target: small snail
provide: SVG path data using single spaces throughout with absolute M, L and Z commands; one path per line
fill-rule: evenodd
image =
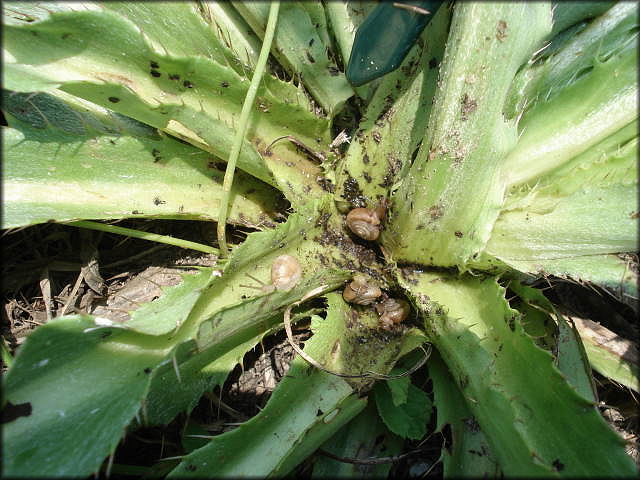
M 388 298 L 376 305 L 376 310 L 380 316 L 379 320 L 382 325 L 382 328 L 389 330 L 394 325 L 400 323 L 406 319 L 410 310 L 408 303 L 404 300 L 391 298 Z
M 346 221 L 347 225 L 352 232 L 359 237 L 365 240 L 372 241 L 377 239 L 380 233 L 380 218 L 376 210 L 365 208 L 354 208 L 347 214 Z
M 371 305 L 376 299 L 382 295 L 382 292 L 380 288 L 369 283 L 368 282 L 366 277 L 362 275 L 356 275 L 347 287 L 343 290 L 343 296 L 344 300 L 350 303 L 354 303 L 360 305 Z
M 373 241 L 377 239 L 380 233 L 380 227 L 381 221 L 385 216 L 388 203 L 385 197 L 379 201 L 378 205 L 375 209 L 367 208 L 354 208 L 347 214 L 346 223 L 350 230 L 359 237 L 369 241 Z
M 300 281 L 302 274 L 302 270 L 300 265 L 296 258 L 290 255 L 285 254 L 277 257 L 274 261 L 271 268 L 271 279 L 273 287 L 277 290 L 282 290 L 286 291 L 290 290 Z

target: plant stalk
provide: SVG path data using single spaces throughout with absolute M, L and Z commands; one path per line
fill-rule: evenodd
M 98 222 L 84 220 L 66 223 L 67 225 L 118 234 L 151 241 L 177 246 L 207 253 L 219 254 L 219 250 L 213 247 L 194 242 L 168 236 L 156 234 Z
M 271 3 L 267 26 L 262 46 L 251 83 L 247 92 L 240 116 L 239 126 L 236 131 L 225 173 L 223 184 L 223 191 L 218 219 L 217 230 L 217 235 L 221 256 L 225 257 L 229 254 L 225 235 L 226 220 L 229 207 L 230 193 L 234 175 L 236 162 L 239 156 L 242 144 L 248 124 L 251 111 L 262 76 L 264 72 L 274 35 L 280 6 L 280 2 L 276 0 Z

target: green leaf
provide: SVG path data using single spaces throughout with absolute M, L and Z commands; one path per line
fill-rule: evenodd
M 560 1 L 558 2 L 553 2 L 554 21 L 553 32 L 558 32 L 582 20 L 594 17 L 601 14 L 613 6 L 617 2 L 611 1 L 601 1 L 597 2 L 589 1 L 564 2 Z
M 470 477 L 475 478 L 502 478 L 502 473 L 489 444 L 477 421 L 469 409 L 461 391 L 447 369 L 441 357 L 437 352 L 433 352 L 429 362 L 429 375 L 433 382 L 434 399 L 437 415 L 437 431 L 442 432 L 447 424 L 450 428 L 451 444 L 442 450 L 441 456 L 445 477 L 450 478 Z
M 536 274 L 551 275 L 584 283 L 592 283 L 601 287 L 616 298 L 632 307 L 636 312 L 638 308 L 638 274 L 633 268 L 633 262 L 624 255 L 589 255 L 569 258 L 509 261 L 510 265 L 520 271 Z
M 425 392 L 410 383 L 408 385 L 408 393 L 405 404 L 395 405 L 393 394 L 387 382 L 386 384 L 378 383 L 374 388 L 374 395 L 378 411 L 386 426 L 394 433 L 404 438 L 419 439 L 425 435 L 427 426 L 430 419 L 432 407 L 431 401 Z
M 124 117 L 112 117 L 104 122 L 87 104 L 81 113 L 54 96 L 40 93 L 36 94 L 6 94 L 3 106 L 10 114 L 20 112 L 20 117 L 9 116 L 9 121 L 15 128 L 3 128 L 3 162 L 2 167 L 4 196 L 2 228 L 18 227 L 55 220 L 60 222 L 85 219 L 164 218 L 215 220 L 222 191 L 223 170 L 214 156 L 166 136 L 158 136 L 155 131 L 143 131 L 140 126 L 125 122 Z M 232 223 L 256 227 L 272 226 L 276 208 L 275 191 L 265 184 L 240 173 L 240 181 L 234 184 L 230 217 Z
M 215 34 L 233 54 L 238 59 L 251 70 L 256 63 L 260 49 L 260 40 L 237 12 L 230 2 L 199 2 L 198 6 L 203 17 Z
M 145 426 L 165 425 L 169 423 L 180 413 L 189 413 L 196 405 L 205 391 L 210 391 L 217 386 L 222 386 L 233 369 L 242 360 L 243 356 L 257 344 L 266 332 L 262 332 L 247 341 L 236 346 L 204 365 L 197 368 L 185 368 L 183 362 L 185 358 L 189 358 L 188 350 L 194 346 L 189 342 L 180 345 L 172 354 L 169 362 L 162 365 L 154 375 L 145 401 L 141 421 Z M 177 370 L 180 376 L 178 381 Z
M 619 336 L 593 321 L 574 317 L 570 319 L 575 325 L 582 339 L 586 353 L 593 368 L 601 374 L 635 391 L 640 393 L 640 371 L 637 344 Z
M 638 52 L 636 43 L 632 42 L 620 52 L 603 62 L 594 61 L 593 69 L 547 101 L 539 101 L 527 112 L 518 125 L 520 136 L 517 144 L 505 159 L 502 167 L 505 181 L 511 187 L 526 183 L 535 183 L 536 178 L 565 163 L 616 132 L 637 118 L 637 88 Z
M 638 131 L 638 121 L 634 120 L 613 134 L 561 166 L 536 179 L 535 185 L 524 185 L 509 192 L 505 200 L 504 210 L 526 208 L 544 212 L 552 209 L 560 199 L 582 189 L 587 189 L 595 187 L 606 187 L 618 184 L 632 184 L 637 183 Z
M 333 433 L 359 412 L 367 402 L 354 396 L 345 396 L 351 390 L 343 390 L 345 383 L 338 385 L 333 381 L 317 377 L 326 374 L 315 374 L 284 383 L 276 390 L 263 412 L 237 429 L 217 437 L 208 445 L 197 450 L 186 456 L 169 477 L 196 476 L 264 476 L 272 473 L 282 475 L 287 473 Z M 315 434 L 310 446 L 296 444 L 310 437 Z M 321 431 L 313 433 L 313 427 Z M 319 411 L 329 413 L 319 415 Z
M 335 198 L 342 206 L 357 207 L 374 207 L 381 197 L 388 197 L 402 180 L 408 171 L 413 153 L 424 139 L 438 76 L 437 66 L 442 59 L 451 15 L 449 9 L 441 8 L 425 29 L 418 41 L 402 63 L 399 69 L 384 76 L 370 102 L 344 158 L 335 169 L 337 184 Z M 335 168 L 330 164 L 327 169 L 329 176 Z M 336 7 L 341 4 L 330 2 Z
M 506 118 L 513 118 L 539 101 L 547 101 L 553 96 L 582 76 L 589 73 L 595 63 L 601 62 L 626 45 L 636 41 L 638 22 L 638 7 L 632 2 L 618 2 L 589 24 L 583 22 L 553 38 L 549 47 L 539 53 L 542 59 L 526 66 L 519 72 L 512 86 L 510 95 L 505 106 Z M 581 15 L 581 8 L 575 3 L 559 2 L 554 9 L 554 31 L 557 31 L 556 14 L 564 12 L 569 15 L 576 14 Z M 610 2 L 582 2 L 585 10 L 591 5 L 601 5 Z
M 367 16 L 375 7 L 375 2 L 367 1 L 348 1 L 342 2 L 324 2 L 324 8 L 327 16 L 327 20 L 338 47 L 342 61 L 342 65 L 347 65 L 350 57 L 352 47 L 357 29 Z M 367 100 L 375 89 L 376 82 L 359 87 L 354 87 L 354 91 L 362 98 Z
M 598 399 L 588 360 L 577 330 L 563 315 L 559 314 L 553 305 L 543 294 L 540 290 L 525 286 L 516 281 L 511 281 L 509 287 L 521 297 L 526 304 L 536 310 L 544 317 L 543 324 L 556 324 L 558 330 L 552 351 L 554 355 L 554 363 L 558 369 L 567 379 L 570 384 L 585 398 L 595 403 Z
M 130 329 L 151 335 L 163 335 L 177 330 L 188 316 L 193 306 L 200 296 L 203 288 L 209 284 L 214 272 L 212 268 L 203 268 L 196 275 L 188 274 L 182 275 L 182 282 L 178 285 L 167 288 L 162 296 L 156 300 L 146 303 L 132 313 L 131 318 L 124 325 Z
M 199 56 L 211 59 L 220 64 L 227 64 L 242 74 L 244 63 L 240 61 L 240 53 L 236 48 L 232 49 L 217 35 L 216 29 L 211 27 L 203 13 L 203 9 L 195 2 L 108 2 L 100 5 L 104 9 L 116 12 L 139 27 L 147 37 L 153 39 L 154 44 L 174 56 L 182 57 L 193 56 Z
M 422 144 L 416 158 L 394 197 L 389 227 L 381 236 L 383 243 L 389 245 L 394 260 L 410 263 L 428 263 L 444 267 L 457 266 L 462 269 L 472 256 L 482 250 L 490 234 L 503 201 L 504 191 L 500 178 L 503 158 L 518 140 L 515 125 L 504 121 L 502 109 L 508 90 L 517 70 L 533 52 L 551 29 L 550 5 L 538 3 L 517 4 L 461 3 L 455 7 L 428 126 L 428 135 Z
M 550 209 L 536 211 L 536 203 L 527 208 L 508 210 L 501 213 L 497 220 L 485 251 L 508 264 L 516 266 L 516 262 L 536 262 L 573 257 L 635 251 L 638 249 L 637 222 L 635 206 L 638 192 L 637 184 L 629 185 L 615 184 L 604 187 L 585 188 L 565 197 L 560 197 Z
M 414 272 L 407 276 L 412 282 L 401 278 L 401 285 L 408 291 L 425 320 L 425 328 L 451 372 L 463 394 L 468 406 L 485 434 L 506 476 L 521 475 L 536 476 L 553 474 L 572 477 L 583 475 L 618 476 L 635 475 L 635 465 L 625 451 L 623 439 L 609 427 L 592 403 L 576 392 L 552 363 L 551 355 L 537 347 L 524 331 L 518 319 L 518 313 L 510 308 L 504 298 L 504 290 L 494 279 L 452 275 L 441 272 L 437 274 Z
M 410 376 L 406 376 L 396 379 L 387 380 L 386 384 L 391 394 L 392 400 L 394 406 L 399 406 L 407 402 L 411 380 Z M 392 374 L 397 374 L 397 371 L 392 371 Z
M 2 31 L 5 54 L 4 84 L 6 88 L 18 91 L 50 90 L 58 87 L 67 92 L 107 107 L 184 139 L 226 160 L 229 154 L 235 126 L 250 82 L 231 68 L 201 56 L 179 56 L 159 52 L 153 38 L 143 35 L 140 28 L 118 14 L 98 7 L 97 10 L 51 13 L 46 19 L 17 26 L 10 25 Z M 291 135 L 306 145 L 323 148 L 329 143 L 329 123 L 309 111 L 309 104 L 297 88 L 266 76 L 260 88 L 248 139 L 244 144 L 238 163 L 239 168 L 272 185 L 279 185 L 288 196 L 308 198 L 311 191 L 322 192 L 315 180 L 321 170 L 289 145 L 282 142 L 273 147 L 271 156 L 265 152 L 267 146 L 280 137 Z
M 172 472 L 172 476 L 209 476 L 284 475 L 366 406 L 366 399 L 358 399 L 347 382 L 341 378 L 316 370 L 298 356 L 262 411 L 256 416 L 233 431 L 214 437 L 208 445 L 184 457 L 180 465 Z M 337 323 L 342 323 L 341 317 L 335 315 L 324 320 L 311 339 L 305 343 L 305 351 L 319 361 L 330 358 L 332 347 L 337 339 L 336 330 L 340 331 L 343 327 Z M 233 458 L 233 463 L 227 460 Z
M 163 358 L 166 342 L 112 327 L 102 327 L 99 318 L 73 316 L 53 320 L 35 330 L 21 348 L 14 365 L 9 371 L 4 381 L 4 400 L 15 406 L 23 406 L 23 415 L 3 425 L 3 471 L 6 476 L 50 477 L 57 476 L 87 476 L 97 471 L 106 456 L 114 451 L 126 426 L 137 412 L 148 388 L 151 370 Z
M 303 80 L 305 85 L 319 105 L 331 116 L 340 110 L 345 101 L 354 94 L 343 73 L 329 55 L 329 50 L 332 46 L 329 41 L 324 9 L 319 1 L 313 2 L 283 2 L 279 15 L 272 53 L 284 67 Z M 266 27 L 269 3 L 263 2 L 236 2 L 232 3 L 257 35 L 262 38 Z

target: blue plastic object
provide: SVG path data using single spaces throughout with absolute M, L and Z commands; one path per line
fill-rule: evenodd
M 384 75 L 398 68 L 409 51 L 440 6 L 444 1 L 404 1 L 402 2 L 381 2 L 363 22 L 356 33 L 346 73 L 347 80 L 354 86 L 360 86 Z

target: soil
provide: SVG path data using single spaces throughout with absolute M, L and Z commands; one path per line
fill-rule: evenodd
M 12 355 L 36 327 L 61 314 L 91 313 L 121 321 L 142 304 L 158 297 L 164 287 L 179 283 L 181 274 L 196 271 L 194 266 L 215 265 L 215 256 L 130 238 L 57 224 L 45 224 L 2 233 L 2 291 L 4 304 L 2 324 L 2 337 Z M 129 431 L 120 443 L 113 459 L 105 461 L 100 476 L 105 476 L 108 469 L 112 478 L 140 478 L 143 471 L 146 476 L 164 476 L 179 462 L 172 458 L 185 454 L 180 433 L 194 425 L 212 435 L 228 431 L 257 414 L 265 405 L 275 387 L 286 372 L 294 354 L 282 331 L 265 339 L 245 356 L 242 364 L 235 368 L 222 387 L 205 393 L 189 416 L 182 414 L 165 427 L 143 428 Z M 565 313 L 596 322 L 622 337 L 635 341 L 639 336 L 633 310 L 600 291 L 557 279 L 544 279 L 545 293 L 554 303 L 566 306 Z M 626 441 L 629 454 L 639 463 L 638 446 L 638 394 L 599 375 L 595 374 L 601 414 Z M 442 477 L 442 467 L 438 460 L 442 446 L 447 441 L 446 432 L 433 434 L 424 442 L 406 441 L 404 451 L 409 454 L 396 457 L 390 472 L 390 478 Z M 129 220 L 119 225 L 177 237 L 210 245 L 215 237 L 215 224 L 202 222 Z M 323 453 L 319 450 L 295 470 L 295 476 L 309 477 L 314 459 Z M 413 383 L 429 391 L 428 377 L 424 367 L 414 373 Z M 294 333 L 297 341 L 302 342 L 311 334 L 303 320 Z M 241 241 L 246 232 L 234 230 L 228 233 L 237 241 Z

